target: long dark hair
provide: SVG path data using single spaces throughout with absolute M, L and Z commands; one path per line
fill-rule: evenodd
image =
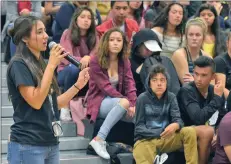
M 75 46 L 79 46 L 80 42 L 80 37 L 81 39 L 80 33 L 80 29 L 77 23 L 76 22 L 77 19 L 81 14 L 85 10 L 90 12 L 91 16 L 91 24 L 89 29 L 88 30 L 86 35 L 87 37 L 86 43 L 89 49 L 90 50 L 91 50 L 95 47 L 96 43 L 96 35 L 94 14 L 90 8 L 86 7 L 80 7 L 82 8 L 78 8 L 73 15 L 71 23 L 69 27 L 71 40 L 73 45 Z
M 184 29 L 185 24 L 187 19 L 186 13 L 184 7 L 180 3 L 174 2 L 172 3 L 171 3 L 162 10 L 163 11 L 159 13 L 159 15 L 155 18 L 153 27 L 162 27 L 163 29 L 163 41 L 164 43 L 166 33 L 167 33 L 168 18 L 169 12 L 172 6 L 175 5 L 181 6 L 183 10 L 183 17 L 181 23 L 177 26 L 176 27 L 176 32 L 181 35 L 181 40 L 179 45 L 181 45 L 183 41 Z
M 141 23 L 143 11 L 143 2 L 142 2 L 139 8 L 134 10 L 134 17 L 136 21 L 138 24 L 139 25 Z M 130 0 L 129 3 L 130 5 Z
M 110 35 L 114 32 L 119 32 L 122 36 L 123 41 L 123 45 L 122 49 L 119 53 L 118 55 L 118 59 L 121 60 L 128 58 L 128 44 L 125 35 L 120 29 L 116 28 L 112 28 L 105 33 L 100 40 L 100 41 L 97 54 L 100 66 L 104 69 L 108 69 L 109 65 L 109 58 L 108 60 L 109 54 L 109 43 Z
M 14 60 L 19 59 L 23 60 L 28 67 L 33 77 L 33 79 L 37 86 L 41 86 L 41 82 L 46 66 L 46 64 L 41 54 L 39 60 L 33 54 L 27 46 L 25 42 L 24 43 L 23 38 L 30 37 L 33 26 L 37 26 L 37 22 L 42 20 L 34 16 L 23 16 L 18 18 L 17 18 L 14 23 L 14 27 L 10 32 L 10 34 L 13 39 L 14 44 L 16 44 L 16 51 L 15 55 L 11 60 L 11 62 L 16 61 Z M 59 93 L 59 89 L 57 81 L 55 77 L 53 77 L 52 84 L 54 90 L 58 95 Z
M 213 5 L 207 4 L 202 4 L 198 10 L 197 11 L 195 15 L 195 17 L 200 17 L 200 13 L 205 10 L 209 10 L 214 14 L 215 18 L 213 24 L 211 26 L 211 31 L 212 33 L 215 37 L 215 47 L 214 52 L 215 52 L 213 57 L 215 58 L 219 53 L 221 44 L 219 43 L 221 43 L 220 38 L 220 31 L 219 18 L 216 10 Z

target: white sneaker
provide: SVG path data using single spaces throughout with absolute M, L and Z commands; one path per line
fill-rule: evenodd
M 60 116 L 60 120 L 65 121 L 71 121 L 72 119 L 70 114 L 70 110 L 65 108 L 62 108 L 61 111 Z
M 92 147 L 99 156 L 105 159 L 110 159 L 110 155 L 108 153 L 106 149 L 106 141 L 97 141 L 94 139 L 88 144 L 92 146 Z

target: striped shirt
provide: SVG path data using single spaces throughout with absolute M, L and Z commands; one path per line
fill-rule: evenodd
M 162 44 L 162 52 L 159 54 L 170 58 L 171 58 L 174 52 L 178 49 L 182 47 L 183 47 L 184 39 L 183 40 L 180 46 L 181 39 L 180 37 L 168 36 L 165 35 L 164 42 L 163 41 L 163 34 L 160 33 L 154 29 L 152 29 L 157 35 L 159 39 Z

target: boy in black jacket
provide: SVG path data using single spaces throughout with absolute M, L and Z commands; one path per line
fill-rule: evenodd
M 168 80 L 168 75 L 165 69 L 162 65 L 157 65 L 151 68 L 147 79 L 146 88 L 146 92 L 143 93 L 138 97 L 136 105 L 135 137 L 135 142 L 136 142 L 134 146 L 133 155 L 136 161 L 136 164 L 153 164 L 155 157 L 159 151 L 161 153 L 167 152 L 171 152 L 180 149 L 184 147 L 185 156 L 187 164 L 197 164 L 198 158 L 196 132 L 194 128 L 190 127 L 183 128 L 183 123 L 180 116 L 180 113 L 176 97 L 175 95 L 167 90 Z
M 207 164 L 210 150 L 211 142 L 212 142 L 213 147 L 216 142 L 215 137 L 213 141 L 214 132 L 214 128 L 212 126 L 208 126 L 205 124 L 213 125 L 218 124 L 221 119 L 227 112 L 224 107 L 225 101 L 223 95 L 224 87 L 222 82 L 215 80 L 216 85 L 210 85 L 211 80 L 215 79 L 215 72 L 216 68 L 215 63 L 211 58 L 205 56 L 201 56 L 195 60 L 194 65 L 194 81 L 187 84 L 182 87 L 179 92 L 177 96 L 180 110 L 182 118 L 186 126 L 194 126 L 197 134 L 198 139 L 198 143 L 199 163 L 202 164 Z M 208 121 L 218 110 L 220 115 L 216 115 L 218 121 Z

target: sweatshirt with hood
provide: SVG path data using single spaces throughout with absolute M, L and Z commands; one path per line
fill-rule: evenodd
M 157 97 L 150 87 L 150 75 L 148 75 L 148 79 L 147 77 L 145 88 L 146 86 L 146 91 L 139 96 L 136 103 L 136 108 L 135 129 L 135 143 L 137 140 L 146 139 L 151 139 L 160 138 L 160 135 L 169 124 L 174 123 L 178 123 L 180 127 L 180 130 L 183 126 L 183 122 L 180 115 L 180 111 L 179 108 L 175 94 L 172 93 L 167 90 L 166 90 L 163 95 L 159 100 Z
M 131 58 L 130 56 L 131 67 L 134 79 L 136 83 L 137 92 L 137 96 L 138 96 L 145 91 L 145 89 L 140 77 L 140 73 L 139 75 L 136 71 L 139 66 L 144 63 L 145 59 L 145 57 L 141 56 L 138 49 L 141 44 L 145 42 L 150 40 L 154 40 L 158 42 L 159 46 L 162 47 L 161 43 L 158 38 L 158 37 L 151 29 L 145 28 L 136 33 L 133 37 L 133 42 L 131 50 Z

